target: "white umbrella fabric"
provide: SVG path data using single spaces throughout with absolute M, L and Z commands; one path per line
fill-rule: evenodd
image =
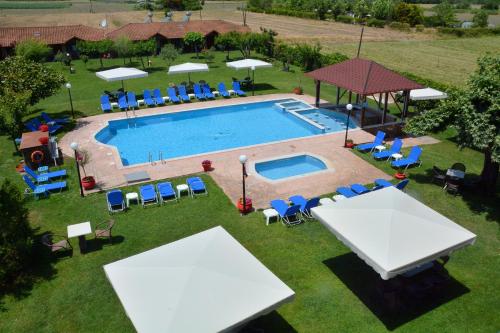
M 410 99 L 415 101 L 426 100 L 434 100 L 445 99 L 448 97 L 446 93 L 432 88 L 424 88 L 422 89 L 415 89 L 410 91 Z
M 197 72 L 208 72 L 209 68 L 207 64 L 201 63 L 184 63 L 178 65 L 170 66 L 168 72 L 169 75 L 174 74 L 178 74 L 187 73 L 188 75 L 188 82 L 191 82 L 190 75 L 190 73 Z
M 117 81 L 121 81 L 122 85 L 122 89 L 124 87 L 123 82 L 124 80 L 147 77 L 148 73 L 144 71 L 134 68 L 119 67 L 114 69 L 96 72 L 96 76 L 106 81 L 110 82 Z
M 267 62 L 255 59 L 242 59 L 244 60 L 240 60 L 226 63 L 227 67 L 229 67 L 237 70 L 242 69 L 252 70 L 252 95 L 254 95 L 255 70 L 255 69 L 260 68 L 268 68 L 272 67 L 272 64 Z

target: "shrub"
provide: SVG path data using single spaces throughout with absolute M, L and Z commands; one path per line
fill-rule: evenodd
M 488 10 L 497 10 L 499 9 L 499 5 L 498 0 L 487 0 L 481 7 L 481 9 Z
M 336 17 L 336 21 L 343 23 L 352 24 L 354 23 L 354 18 L 350 16 L 344 15 L 339 15 Z
M 419 24 L 415 26 L 417 32 L 423 32 L 425 27 L 424 25 L 420 24 Z
M 403 23 L 407 23 L 411 26 L 415 26 L 417 24 L 421 24 L 424 19 L 423 12 L 422 8 L 417 5 L 413 4 L 409 4 L 401 2 L 394 8 L 394 17 L 395 21 Z
M 423 23 L 425 27 L 436 27 L 440 25 L 440 23 L 438 17 L 435 15 L 431 15 L 433 16 L 425 16 L 423 20 Z
M 488 12 L 484 10 L 478 10 L 474 15 L 472 20 L 473 22 L 473 26 L 476 27 L 480 28 L 484 28 L 488 26 Z
M 378 19 L 374 18 L 372 18 L 367 21 L 367 25 L 371 27 L 384 28 L 385 24 L 385 21 L 383 20 Z
M 50 47 L 46 44 L 44 42 L 33 39 L 30 39 L 19 42 L 16 46 L 15 49 L 15 54 L 17 55 L 36 62 L 45 62 L 52 51 Z
M 321 59 L 321 66 L 324 66 L 336 64 L 349 59 L 349 57 L 341 53 L 336 52 L 334 53 L 326 54 L 322 54 Z
M 459 37 L 475 37 L 493 35 L 500 35 L 500 27 L 490 28 L 472 28 L 468 29 L 460 28 L 451 28 L 443 27 L 438 29 L 438 33 L 443 34 L 453 35 Z
M 411 26 L 410 25 L 409 23 L 393 22 L 392 21 L 389 25 L 389 27 L 396 30 L 405 31 L 410 31 Z

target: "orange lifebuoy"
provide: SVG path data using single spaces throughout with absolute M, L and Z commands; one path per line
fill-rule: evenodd
M 31 156 L 31 160 L 33 163 L 37 163 L 37 164 L 41 163 L 44 159 L 44 154 L 43 152 L 39 150 L 36 150 L 32 152 Z

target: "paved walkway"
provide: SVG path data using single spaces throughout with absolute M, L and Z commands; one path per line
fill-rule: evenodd
M 95 176 L 99 189 L 104 190 L 127 185 L 124 175 L 139 171 L 146 171 L 153 180 L 184 176 L 202 171 L 201 160 L 210 159 L 213 163 L 214 170 L 209 173 L 234 203 L 241 195 L 241 167 L 238 158 L 242 153 L 249 157 L 248 167 L 247 194 L 253 199 L 255 208 L 266 208 L 271 199 L 280 198 L 285 199 L 294 194 L 301 194 L 307 197 L 333 192 L 336 187 L 356 183 L 370 183 L 376 178 L 390 179 L 391 177 L 359 158 L 349 150 L 343 148 L 344 133 L 335 133 L 308 137 L 214 153 L 210 153 L 189 157 L 172 159 L 152 164 L 148 163 L 123 167 L 116 147 L 98 143 L 93 136 L 111 120 L 125 118 L 125 112 L 117 112 L 78 119 L 76 128 L 61 139 L 60 146 L 65 155 L 74 156 L 69 146 L 71 142 L 75 141 L 90 154 L 90 160 L 86 168 L 87 174 Z M 320 158 L 328 165 L 328 170 L 313 174 L 275 182 L 267 180 L 254 172 L 254 162 L 282 156 L 304 153 L 311 154 Z M 201 103 L 184 104 L 137 110 L 137 116 L 183 111 L 232 104 L 286 98 L 298 98 L 308 103 L 314 103 L 314 97 L 288 94 L 275 94 L 271 95 L 210 101 Z M 355 143 L 373 141 L 373 135 L 361 130 L 351 130 L 348 135 Z M 413 138 L 407 144 L 423 143 Z

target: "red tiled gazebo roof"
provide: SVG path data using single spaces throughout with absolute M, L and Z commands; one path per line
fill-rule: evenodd
M 380 93 L 418 89 L 423 88 L 423 86 L 401 75 L 396 73 L 373 61 L 357 58 L 328 66 L 306 73 L 306 75 L 320 81 L 328 83 L 364 96 Z

